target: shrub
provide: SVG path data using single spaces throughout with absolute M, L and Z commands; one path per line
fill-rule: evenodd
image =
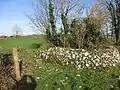
M 12 62 L 12 54 L 7 52 L 5 53 L 0 53 L 0 90 L 9 90 L 14 83 L 13 79 L 12 80 L 11 75 L 13 78 L 13 73 Z
M 35 49 L 37 49 L 41 47 L 41 44 L 39 43 L 32 43 L 30 47 L 30 48 Z

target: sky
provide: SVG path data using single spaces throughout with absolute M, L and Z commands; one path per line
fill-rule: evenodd
M 35 33 L 30 26 L 28 16 L 27 18 L 26 13 L 27 15 L 31 15 L 33 11 L 33 3 L 37 0 L 0 0 L 0 36 L 3 35 L 12 35 L 13 33 L 13 28 L 15 24 L 16 26 L 16 24 L 20 26 L 22 31 L 24 35 L 32 34 L 36 34 Z M 91 5 L 91 4 L 95 2 L 95 0 L 82 0 L 82 3 Z

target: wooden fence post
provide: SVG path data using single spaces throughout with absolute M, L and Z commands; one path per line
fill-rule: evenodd
M 18 82 L 21 78 L 20 73 L 20 69 L 19 64 L 18 55 L 17 48 L 13 48 L 13 57 L 14 67 L 16 78 L 16 79 Z

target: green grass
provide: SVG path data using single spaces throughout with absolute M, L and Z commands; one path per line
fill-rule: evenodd
M 66 66 L 61 66 L 57 64 L 54 63 L 52 64 L 45 62 L 44 62 L 39 58 L 35 56 L 36 54 L 39 50 L 26 50 L 26 52 L 20 52 L 19 54 L 20 59 L 27 63 L 27 73 L 31 74 L 37 82 L 37 86 L 36 90 L 120 90 L 120 67 L 103 68 L 95 69 L 85 69 L 77 70 L 74 68 Z M 41 79 L 37 79 L 38 76 Z
M 25 69 L 26 73 L 31 75 L 35 79 L 37 83 L 37 87 L 36 90 L 120 90 L 120 67 L 103 68 L 95 69 L 85 69 L 77 70 L 74 68 L 65 66 L 61 66 L 57 64 L 53 63 L 53 64 L 45 62 L 44 62 L 37 56 L 36 55 L 36 51 L 38 54 L 39 50 L 37 49 L 30 49 L 32 43 L 39 43 L 43 45 L 45 47 L 47 43 L 45 39 L 43 38 L 9 38 L 11 39 L 6 39 L 0 40 L 0 47 L 4 48 L 5 49 L 9 49 L 9 50 L 14 47 L 17 47 L 26 48 L 22 50 L 24 51 L 19 51 L 19 59 L 26 63 L 27 65 L 27 67 Z M 112 45 L 111 41 L 110 43 L 106 43 L 109 45 Z M 120 47 L 118 46 L 117 47 L 120 51 Z M 39 77 L 39 79 L 36 78 Z
M 38 43 L 44 45 L 48 43 L 46 42 L 45 38 L 42 37 L 38 38 L 34 38 L 30 37 L 32 38 L 12 38 L 4 39 L 0 39 L 0 48 L 7 49 L 13 49 L 11 48 L 15 47 L 28 48 L 26 49 L 30 48 L 31 44 L 34 43 Z

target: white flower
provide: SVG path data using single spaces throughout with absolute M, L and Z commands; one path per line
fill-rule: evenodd
M 97 59 L 95 60 L 98 62 L 101 60 Z
M 52 49 L 53 48 L 49 48 L 48 51 L 51 51 Z
M 25 64 L 24 60 L 23 63 L 24 64 Z
M 85 51 L 83 48 L 82 51 Z
M 74 64 L 74 62 L 71 62 L 71 64 Z
M 87 67 L 89 67 L 89 64 L 86 64 Z
M 67 61 L 66 65 L 70 64 L 68 63 Z
M 56 54 L 55 50 L 54 52 L 53 50 L 53 54 Z
M 65 77 L 65 79 L 68 79 L 68 77 Z
M 83 57 L 83 60 L 87 59 L 85 58 L 87 57 Z
M 98 62 L 97 64 L 96 62 L 96 66 L 99 66 Z
M 89 59 L 90 58 L 93 56 L 89 55 Z
M 75 51 L 75 55 L 78 55 L 77 51 L 76 53 Z
M 34 65 L 37 67 L 39 65 Z
M 69 55 L 66 57 L 71 58 L 71 56 Z
M 75 56 L 78 58 L 79 58 L 79 55 Z
M 60 56 L 64 55 L 62 54 L 64 53 L 59 53 Z
M 43 53 L 42 52 L 42 56 L 45 57 L 47 55 Z
M 60 52 L 63 51 L 63 48 L 60 48 Z
M 105 52 L 103 55 L 104 56 L 106 56 Z
M 107 55 L 105 56 L 108 58 L 111 56 Z
M 106 66 L 103 62 L 103 67 L 107 67 Z
M 82 88 L 82 86 L 79 86 L 79 88 Z
M 69 51 L 66 51 L 67 54 L 69 54 Z
M 46 54 L 46 59 L 48 59 L 48 56 Z
M 115 86 L 111 85 L 109 86 L 112 88 Z
M 117 65 L 113 64 L 114 67 Z
M 119 78 L 120 80 L 120 75 Z
M 41 78 L 39 77 L 35 78 L 38 80 Z
M 40 70 L 42 67 L 39 67 Z
M 80 77 L 80 74 L 75 75 L 79 77 Z
M 81 65 L 78 65 L 78 68 L 81 68 Z
M 115 55 L 118 57 L 119 57 L 119 54 Z
M 51 53 L 49 52 L 47 52 L 47 55 Z
M 75 54 L 74 55 L 73 53 L 72 58 L 75 59 Z
M 76 62 L 77 66 L 79 63 L 77 60 Z
M 59 87 L 57 90 L 61 90 Z
M 93 68 L 96 69 L 96 67 Z
M 87 56 L 90 54 L 87 52 L 84 53 L 86 57 Z
M 73 51 L 76 49 L 71 49 Z
M 96 54 L 94 57 L 95 58 L 97 58 Z
M 93 59 L 93 63 L 95 64 L 96 63 Z

